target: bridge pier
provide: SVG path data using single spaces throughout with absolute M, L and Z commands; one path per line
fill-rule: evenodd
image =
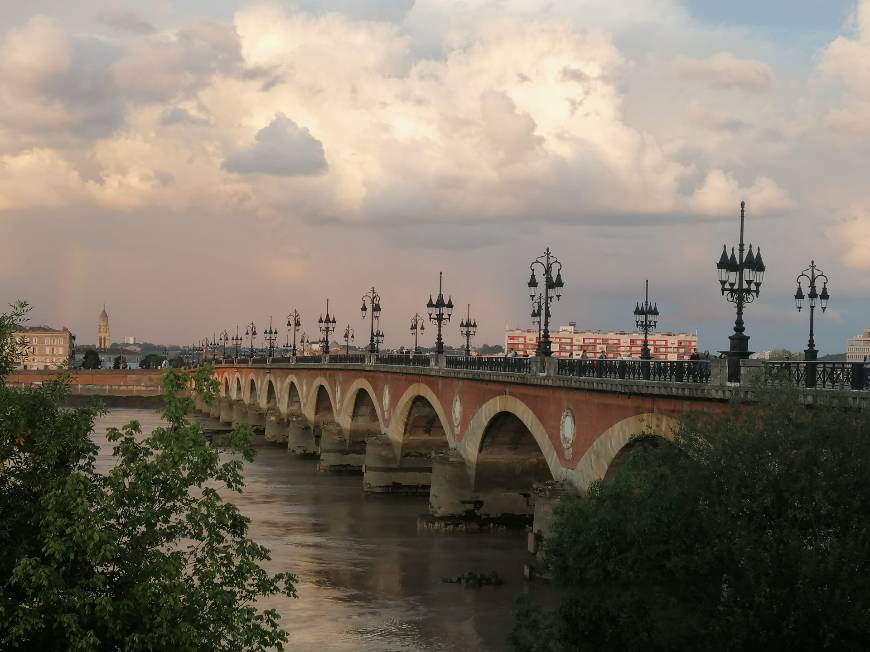
M 295 455 L 304 456 L 314 456 L 319 455 L 319 439 L 312 424 L 304 417 L 300 415 L 292 414 L 287 417 L 288 448 L 288 452 Z
M 231 423 L 233 427 L 247 424 L 248 407 L 241 400 L 233 401 Z
M 207 406 L 208 410 L 208 414 L 211 418 L 215 419 L 219 419 L 220 415 L 221 407 L 220 401 L 222 400 L 219 397 L 215 396 L 210 405 Z
M 266 442 L 283 444 L 288 441 L 288 432 L 287 423 L 277 411 L 269 410 L 266 415 L 265 420 L 265 438 Z
M 373 435 L 368 437 L 366 444 L 363 485 L 364 491 L 374 493 L 428 494 L 430 489 L 432 470 L 432 448 L 420 449 L 408 449 L 407 445 L 402 449 L 397 461 L 397 456 L 394 444 L 388 437 L 381 435 Z
M 320 463 L 319 467 L 321 471 L 360 472 L 365 462 L 366 450 L 366 444 L 365 439 L 360 440 L 354 436 L 353 431 L 345 432 L 338 423 L 328 422 L 321 427 L 320 450 Z
M 218 401 L 218 417 L 220 422 L 226 424 L 231 424 L 233 420 L 233 400 L 228 397 L 221 397 Z

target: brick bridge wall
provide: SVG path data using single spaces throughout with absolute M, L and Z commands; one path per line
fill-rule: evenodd
M 158 396 L 162 394 L 161 382 L 163 370 L 77 370 L 71 373 L 70 390 L 72 394 L 99 396 Z M 20 386 L 40 384 L 58 379 L 63 372 L 47 370 L 16 370 L 6 378 L 6 383 L 13 386 Z
M 243 404 L 285 419 L 295 411 L 290 406 L 291 387 L 301 397 L 301 416 L 315 424 L 317 396 L 321 386 L 328 395 L 332 419 L 345 431 L 351 430 L 358 391 L 367 393 L 376 409 L 379 428 L 399 451 L 403 445 L 410 408 L 416 396 L 425 398 L 437 414 L 450 448 L 460 455 L 473 473 L 488 426 L 498 414 L 511 413 L 525 425 L 543 454 L 552 477 L 582 490 L 592 481 L 603 477 L 616 455 L 635 434 L 648 433 L 670 438 L 678 416 L 687 412 L 721 410 L 731 395 L 730 387 L 596 379 L 580 379 L 443 369 L 329 364 L 261 367 L 241 366 L 218 366 L 214 372 L 220 382 L 222 400 Z

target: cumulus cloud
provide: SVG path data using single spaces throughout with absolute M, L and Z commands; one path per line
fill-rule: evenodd
M 117 7 L 107 8 L 100 12 L 97 17 L 98 22 L 118 30 L 130 32 L 136 34 L 147 34 L 156 31 L 154 25 L 142 19 L 134 13 L 126 9 Z
M 279 112 L 268 126 L 257 132 L 254 145 L 249 148 L 238 151 L 228 156 L 223 165 L 229 171 L 244 174 L 264 174 L 282 176 L 302 176 L 323 173 L 328 167 L 322 143 L 310 134 L 307 128 L 301 127 Z
M 837 226 L 834 231 L 836 241 L 845 251 L 843 259 L 847 266 L 861 271 L 870 271 L 870 210 L 862 210 Z
M 742 59 L 729 52 L 719 52 L 707 58 L 678 57 L 675 62 L 675 66 L 678 73 L 682 78 L 703 83 L 715 88 L 728 89 L 736 89 L 751 93 L 760 93 L 769 91 L 772 85 L 772 71 L 768 65 L 760 61 L 749 59 Z

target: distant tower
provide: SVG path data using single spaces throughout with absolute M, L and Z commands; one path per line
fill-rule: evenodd
M 97 349 L 101 351 L 108 351 L 111 342 L 110 337 L 108 316 L 104 305 L 99 317 L 97 336 Z

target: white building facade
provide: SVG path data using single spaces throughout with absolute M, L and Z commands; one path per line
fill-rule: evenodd
M 870 360 L 870 329 L 864 329 L 863 334 L 847 339 L 846 356 L 847 362 L 862 362 L 866 360 Z

